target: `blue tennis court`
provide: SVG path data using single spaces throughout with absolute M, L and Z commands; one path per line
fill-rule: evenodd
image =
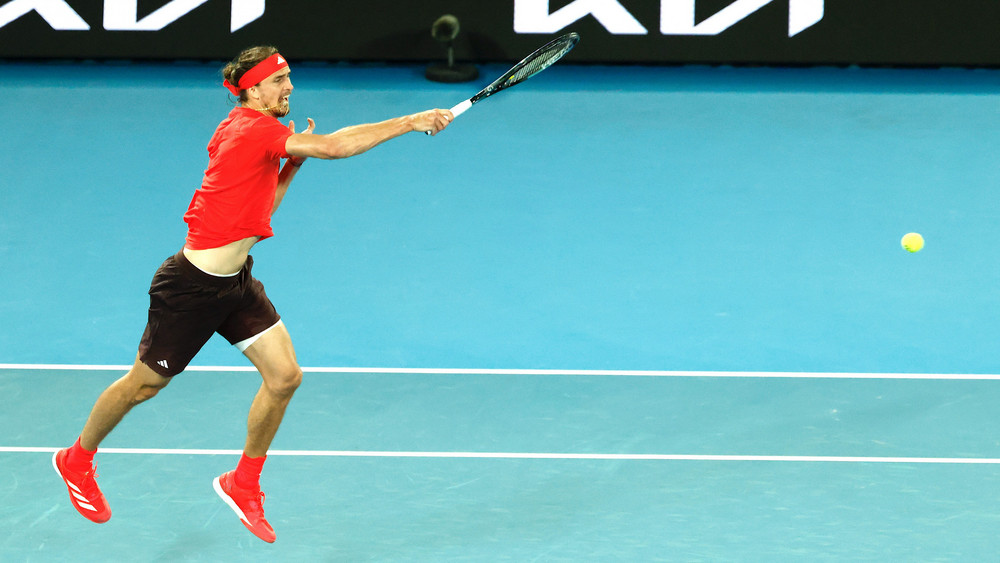
M 0 559 L 15 561 L 181 560 L 186 561 L 599 561 L 986 560 L 994 557 L 1000 513 L 998 318 L 1000 312 L 996 146 L 1000 146 L 997 70 L 935 70 L 585 67 L 564 65 L 470 109 L 439 136 L 408 135 L 348 161 L 307 161 L 273 220 L 276 236 L 254 247 L 255 271 L 287 324 L 306 375 L 275 441 L 261 481 L 278 541 L 268 546 L 250 535 L 211 491 L 211 478 L 232 466 L 245 437 L 246 410 L 261 380 L 221 337 L 210 342 L 190 369 L 153 400 L 136 408 L 102 445 L 97 472 L 115 517 L 98 527 L 76 514 L 50 464 L 51 453 L 76 438 L 97 395 L 131 364 L 145 323 L 149 280 L 157 266 L 184 243 L 183 213 L 207 163 L 206 142 L 230 106 L 215 64 L 5 64 L 0 93 L 11 105 L 0 140 L 0 320 L 0 426 Z M 291 117 L 301 129 L 310 116 L 321 131 L 457 103 L 481 86 L 427 83 L 419 67 L 296 65 Z M 900 249 L 901 235 L 922 232 L 928 246 L 914 255 Z

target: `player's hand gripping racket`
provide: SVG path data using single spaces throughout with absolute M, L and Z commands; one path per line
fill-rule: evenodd
M 576 45 L 580 38 L 577 33 L 571 32 L 553 40 L 538 49 L 523 59 L 502 75 L 472 97 L 452 107 L 451 111 L 456 118 L 467 110 L 474 104 L 500 91 L 520 83 L 549 67 L 565 55 Z M 425 133 L 430 135 L 429 131 Z

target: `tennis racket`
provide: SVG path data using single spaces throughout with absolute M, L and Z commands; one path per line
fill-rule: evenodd
M 581 38 L 577 33 L 571 32 L 555 39 L 537 49 L 475 95 L 451 108 L 451 112 L 457 117 L 469 109 L 472 105 L 501 91 L 522 82 L 544 70 L 556 62 L 571 50 Z M 430 134 L 429 130 L 426 134 Z

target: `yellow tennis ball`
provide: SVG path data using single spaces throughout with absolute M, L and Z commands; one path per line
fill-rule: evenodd
M 909 252 L 914 253 L 920 251 L 924 246 L 924 238 L 918 233 L 911 232 L 903 236 L 901 242 L 902 248 Z

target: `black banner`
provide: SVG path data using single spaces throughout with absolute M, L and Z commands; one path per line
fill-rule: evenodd
M 0 0 L 0 59 L 83 59 L 226 60 L 248 45 L 273 44 L 292 60 L 343 61 L 442 61 L 445 48 L 430 36 L 431 25 L 441 14 L 455 14 L 462 25 L 453 47 L 459 61 L 492 62 L 516 60 L 554 35 L 572 29 L 584 38 L 566 62 L 595 63 L 711 64 L 953 66 L 1000 67 L 1000 2 L 981 0 L 683 0 L 266 0 Z

